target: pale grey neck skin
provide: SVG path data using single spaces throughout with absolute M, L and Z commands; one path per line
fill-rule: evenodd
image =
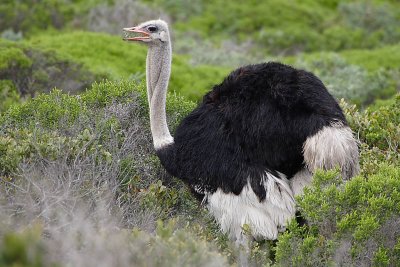
M 171 56 L 172 58 L 171 44 L 169 38 L 164 42 L 160 42 L 156 44 L 149 44 L 147 59 L 146 77 L 148 98 L 150 111 L 150 123 L 154 146 L 156 150 L 158 150 L 174 142 L 173 138 L 169 131 L 166 118 L 166 97 L 171 69 Z

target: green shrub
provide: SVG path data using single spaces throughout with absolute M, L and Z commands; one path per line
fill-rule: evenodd
M 70 126 L 80 114 L 85 112 L 86 107 L 83 104 L 79 97 L 75 96 L 71 96 L 64 94 L 59 90 L 54 90 L 49 94 L 42 94 L 32 100 L 19 105 L 12 106 L 6 113 L 5 116 L 8 125 L 16 124 L 21 125 L 25 124 L 30 126 L 39 125 L 48 128 L 57 128 L 62 123 L 68 123 Z
M 346 59 L 349 63 L 361 66 L 369 71 L 376 71 L 380 69 L 390 70 L 391 69 L 396 70 L 400 69 L 398 63 L 400 59 L 400 45 L 393 45 L 387 46 L 381 48 L 377 48 L 372 50 L 368 49 L 362 50 L 356 50 L 344 51 L 339 54 Z
M 332 50 L 337 51 L 345 49 L 366 48 L 380 47 L 384 44 L 392 44 L 397 43 L 400 37 L 398 28 L 398 3 L 394 2 L 382 4 L 374 2 L 367 3 L 352 1 L 348 2 L 338 1 L 296 1 L 292 2 L 272 1 L 265 2 L 249 1 L 232 1 L 228 4 L 223 1 L 214 1 L 209 3 L 203 3 L 203 12 L 194 14 L 187 20 L 182 22 L 178 21 L 174 24 L 179 32 L 198 32 L 200 36 L 210 38 L 219 43 L 220 39 L 241 40 L 253 40 L 264 52 L 268 51 L 276 55 L 289 54 L 294 54 L 305 51 L 321 51 Z M 164 7 L 168 7 L 168 1 L 158 1 Z
M 182 229 L 174 230 L 176 226 L 176 221 L 170 221 L 165 224 L 159 221 L 157 225 L 156 236 L 152 237 L 136 232 L 134 234 L 138 240 L 148 240 L 149 246 L 144 250 L 144 254 L 140 255 L 141 263 L 137 263 L 140 267 L 141 265 L 158 266 L 228 266 L 226 259 L 224 256 L 217 252 L 212 250 L 212 246 L 205 241 L 201 236 L 194 235 L 189 226 Z
M 131 26 L 137 25 L 142 22 L 154 18 L 168 18 L 169 16 L 158 6 L 154 5 L 150 6 L 145 4 L 140 1 L 122 0 L 103 1 L 102 2 L 91 8 L 87 15 L 81 15 L 80 18 L 76 18 L 73 20 L 83 20 L 88 22 L 80 26 L 82 30 L 85 30 L 99 32 L 106 32 L 113 35 L 117 35 L 121 34 L 121 28 Z
M 10 231 L 0 238 L 0 266 L 25 266 L 29 267 L 50 266 L 62 266 L 71 264 L 78 266 L 101 265 L 105 263 L 114 266 L 125 266 L 129 265 L 142 266 L 229 266 L 226 257 L 215 250 L 214 246 L 197 233 L 201 227 L 194 231 L 192 226 L 188 224 L 179 227 L 179 220 L 170 220 L 165 223 L 158 220 L 155 233 L 151 234 L 137 228 L 130 231 L 126 229 L 111 230 L 100 224 L 86 220 L 79 225 L 75 221 L 72 226 L 64 227 L 63 231 L 68 236 L 61 238 L 62 233 L 50 229 L 52 235 L 48 237 L 43 237 L 44 228 L 36 225 L 27 229 L 21 233 Z M 94 235 L 89 237 L 88 232 Z M 60 239 L 65 239 L 63 243 Z
M 346 182 L 341 179 L 338 171 L 318 172 L 314 175 L 313 184 L 304 190 L 304 195 L 297 198 L 297 202 L 302 216 L 306 219 L 307 225 L 301 227 L 294 222 L 290 223 L 289 230 L 280 236 L 276 248 L 276 266 L 325 266 L 329 265 L 352 266 L 372 265 L 377 266 L 395 266 L 399 259 L 398 246 L 400 239 L 400 234 L 398 230 L 400 226 L 400 207 L 396 204 L 400 199 L 398 189 L 400 185 L 400 164 L 398 140 L 399 132 L 398 128 L 400 116 L 399 96 L 396 96 L 390 104 L 377 107 L 373 110 L 358 112 L 356 108 L 345 103 L 341 103 L 351 127 L 360 138 L 360 154 L 361 174 Z
M 154 1 L 144 0 L 143 2 L 150 5 L 153 8 L 159 8 L 160 6 L 167 11 L 173 21 L 185 21 L 194 15 L 200 14 L 203 10 L 205 5 L 204 1 L 198 0 L 194 1 L 184 0 L 158 0 Z
M 62 59 L 53 52 L 45 52 L 39 49 L 32 48 L 28 45 L 7 41 L 0 39 L 0 79 L 11 81 L 13 86 L 18 92 L 21 97 L 32 96 L 39 92 L 48 92 L 55 87 L 59 87 L 66 91 L 74 92 L 79 91 L 89 86 L 92 81 L 101 77 L 101 75 L 95 75 L 84 69 L 81 65 L 66 59 Z
M 85 22 L 80 18 L 87 13 L 90 8 L 104 1 L 100 0 L 92 0 L 88 1 L 76 0 L 71 3 L 71 1 L 65 0 L 46 0 L 33 3 L 28 0 L 17 1 L 9 0 L 4 0 L 0 5 L 0 32 L 10 28 L 17 32 L 22 32 L 26 35 L 30 35 L 50 28 L 60 29 L 68 25 L 74 19 L 76 24 Z
M 288 264 L 292 266 L 323 266 L 334 263 L 340 265 L 353 265 L 370 264 L 373 257 L 375 262 L 385 265 L 396 251 L 395 245 L 400 237 L 399 232 L 391 232 L 387 229 L 396 229 L 400 222 L 400 210 L 397 204 L 400 199 L 400 195 L 397 190 L 400 185 L 399 177 L 400 173 L 400 168 L 381 164 L 375 174 L 371 174 L 366 178 L 360 176 L 356 177 L 344 184 L 337 172 L 333 171 L 325 173 L 319 172 L 314 177 L 313 186 L 305 189 L 304 196 L 298 198 L 298 204 L 301 212 L 308 222 L 308 229 L 294 224 L 289 227 L 289 232 L 283 234 L 279 239 L 276 250 L 277 263 L 283 266 Z
M 0 173 L 7 176 L 16 171 L 20 163 L 38 155 L 53 161 L 62 154 L 65 149 L 75 156 L 80 152 L 96 150 L 104 159 L 109 160 L 109 152 L 100 147 L 109 141 L 104 137 L 110 134 L 116 134 L 116 138 L 121 138 L 114 132 L 121 132 L 120 125 L 113 119 L 98 118 L 97 110 L 111 104 L 117 99 L 126 101 L 138 86 L 134 82 L 117 83 L 106 82 L 93 85 L 93 91 L 89 91 L 81 96 L 73 96 L 63 93 L 59 90 L 54 90 L 49 94 L 42 94 L 31 100 L 19 105 L 15 105 L 8 109 L 0 119 L 0 165 Z M 92 134 L 89 126 L 95 122 L 98 133 Z
M 377 98 L 381 97 L 382 98 L 395 93 L 395 89 L 391 85 L 388 79 L 389 74 L 384 72 L 383 70 L 371 73 L 361 67 L 355 65 L 351 65 L 345 60 L 337 54 L 325 54 L 320 58 L 316 57 L 311 59 L 305 60 L 299 57 L 294 65 L 298 67 L 312 72 L 323 81 L 329 92 L 339 99 L 343 98 L 347 100 L 362 106 L 366 106 L 372 102 Z
M 9 41 L 1 40 L 0 45 L 0 70 L 4 71 L 4 69 L 18 67 L 25 68 L 29 68 L 32 64 L 32 62 L 19 47 L 15 47 L 14 43 Z
M 365 30 L 366 33 L 371 34 L 379 35 L 380 42 L 389 43 L 397 43 L 400 37 L 400 24 L 397 15 L 389 4 L 379 5 L 375 5 L 371 2 L 360 2 L 346 3 L 342 2 L 338 7 L 338 9 L 340 16 L 344 22 L 346 24 L 353 28 Z M 367 45 L 371 44 L 366 41 Z
M 176 185 L 179 190 L 167 188 L 156 181 L 163 176 L 158 159 L 154 156 L 149 128 L 146 90 L 143 84 L 138 84 L 132 81 L 115 82 L 105 81 L 93 84 L 92 89 L 79 96 L 72 96 L 55 89 L 49 94 L 43 94 L 22 104 L 11 107 L 0 119 L 0 175 L 14 179 L 21 171 L 19 167 L 24 163 L 33 164 L 37 160 L 56 161 L 63 160 L 78 162 L 91 158 L 97 164 L 116 165 L 119 181 L 127 188 L 121 190 L 121 194 L 137 198 L 139 191 L 144 208 L 156 212 L 161 217 L 170 216 L 172 211 L 180 210 L 193 204 L 190 196 L 184 192 L 185 188 L 181 183 Z M 194 107 L 193 103 L 173 94 L 169 94 L 167 105 L 169 124 L 173 130 L 178 122 Z
M 384 105 L 375 109 L 368 109 L 363 112 L 358 112 L 355 106 L 350 106 L 342 102 L 346 114 L 349 122 L 352 128 L 363 143 L 361 153 L 362 157 L 361 158 L 363 169 L 367 173 L 371 173 L 377 164 L 382 161 L 389 162 L 395 164 L 400 164 L 400 142 L 399 138 L 400 134 L 400 96 L 397 94 L 393 99 L 389 105 Z
M 0 266 L 13 266 L 36 267 L 44 266 L 45 263 L 43 254 L 45 250 L 44 247 L 44 242 L 40 236 L 41 232 L 40 228 L 37 226 L 31 229 L 28 229 L 21 233 L 11 231 L 6 233 L 0 237 Z M 56 266 L 58 265 L 52 264 L 47 265 L 50 266 Z
M 105 76 L 113 80 L 126 79 L 132 76 L 144 77 L 146 65 L 145 60 L 147 49 L 143 46 L 122 42 L 121 38 L 104 34 L 85 32 L 74 32 L 55 35 L 43 35 L 32 38 L 29 44 L 35 48 L 45 51 L 51 51 L 61 58 L 82 64 L 93 73 Z M 172 92 L 178 92 L 192 100 L 196 100 L 207 91 L 211 89 L 212 85 L 221 82 L 223 77 L 227 72 L 227 70 L 219 67 L 203 65 L 192 67 L 187 63 L 187 59 L 179 56 L 174 56 L 173 61 L 171 78 L 168 89 Z
M 8 80 L 0 80 L 0 113 L 5 111 L 6 110 L 12 105 L 19 102 L 20 101 L 20 97 L 12 81 Z
M 111 266 L 144 265 L 221 266 L 226 265 L 226 258 L 214 249 L 213 238 L 196 221 L 206 224 L 211 219 L 203 218 L 204 212 L 182 183 L 166 177 L 153 151 L 148 122 L 146 90 L 143 85 L 131 81 L 115 82 L 106 81 L 92 85 L 92 89 L 79 96 L 73 96 L 57 91 L 41 95 L 21 105 L 14 106 L 2 115 L 0 122 L 0 200 L 1 218 L 10 233 L 15 227 L 30 225 L 39 220 L 43 226 L 41 234 L 48 237 L 38 239 L 43 249 L 38 253 L 44 261 L 39 264 L 46 265 L 48 261 L 87 266 L 107 261 Z M 168 115 L 172 128 L 194 104 L 170 93 L 168 97 Z M 163 225 L 160 221 L 155 234 L 148 234 L 144 230 L 153 231 L 156 219 L 167 219 L 184 215 L 185 223 Z M 35 245 L 23 237 L 20 242 L 25 245 Z M 19 214 L 14 219 L 19 222 L 14 224 L 12 215 L 17 209 Z M 7 263 L 19 262 L 18 258 L 10 258 Z M 138 228 L 132 236 L 129 231 L 133 226 Z M 0 255 L 6 250 L 0 244 Z M 18 199 L 18 203 L 7 200 Z

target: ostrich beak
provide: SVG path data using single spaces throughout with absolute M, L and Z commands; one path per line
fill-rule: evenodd
M 125 31 L 125 36 L 123 39 L 123 40 L 128 41 L 139 41 L 146 40 L 150 39 L 150 35 L 149 33 L 139 29 L 136 27 L 132 27 L 130 28 L 123 28 L 124 33 Z M 141 36 L 130 37 L 129 34 L 131 33 L 137 33 L 141 35 Z

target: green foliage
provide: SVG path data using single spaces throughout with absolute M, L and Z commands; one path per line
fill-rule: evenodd
M 86 13 L 92 6 L 105 1 L 97 0 L 84 1 L 82 0 L 74 0 L 73 2 L 66 0 L 51 0 L 37 1 L 33 2 L 28 0 L 15 1 L 11 0 L 3 0 L 0 5 L 0 31 L 11 28 L 15 31 L 21 31 L 25 33 L 32 34 L 45 29 L 53 28 L 60 29 L 68 25 L 69 22 L 75 19 L 75 23 L 79 22 L 78 18 Z
M 399 177 L 400 173 L 400 168 L 382 164 L 376 173 L 366 178 L 359 176 L 354 178 L 346 183 L 342 181 L 337 172 L 333 171 L 327 172 L 318 172 L 314 177 L 313 186 L 305 189 L 304 195 L 298 199 L 298 205 L 303 216 L 307 219 L 309 229 L 295 225 L 289 226 L 289 231 L 280 238 L 277 247 L 277 262 L 284 266 L 290 261 L 294 266 L 323 266 L 329 262 L 334 262 L 338 264 L 353 264 L 358 265 L 364 262 L 369 262 L 370 257 L 374 256 L 374 261 L 384 265 L 388 263 L 390 255 L 394 253 L 395 249 L 394 245 L 400 237 L 399 233 L 387 234 L 388 229 L 398 227 L 400 216 L 400 210 L 397 204 L 400 199 L 398 189 L 400 185 Z
M 15 124 L 27 124 L 32 126 L 36 124 L 46 128 L 56 128 L 62 123 L 72 124 L 81 112 L 85 112 L 86 107 L 82 103 L 79 97 L 75 96 L 70 96 L 61 92 L 60 90 L 54 90 L 49 94 L 42 94 L 28 102 L 18 105 L 13 106 L 7 111 L 5 116 L 8 124 L 10 125 Z
M 8 80 L 0 80 L 0 113 L 3 112 L 9 108 L 12 104 L 17 103 L 20 101 L 20 97 L 12 81 Z
M 69 59 L 82 64 L 92 72 L 101 75 L 117 80 L 123 78 L 134 77 L 145 72 L 145 59 L 147 52 L 146 47 L 135 44 L 125 43 L 120 38 L 104 34 L 85 32 L 74 32 L 55 35 L 44 35 L 35 37 L 31 39 L 30 43 L 33 47 L 47 51 L 52 51 L 62 58 Z M 207 91 L 211 89 L 212 85 L 221 81 L 227 70 L 222 68 L 204 65 L 193 67 L 189 66 L 186 59 L 182 57 L 177 56 L 173 57 L 172 73 L 169 87 L 171 91 L 178 92 L 192 100 L 196 100 Z
M 393 45 L 371 50 L 354 50 L 344 51 L 340 53 L 349 63 L 358 65 L 363 67 L 370 71 L 375 71 L 381 68 L 386 69 L 399 69 L 398 63 L 400 59 L 400 45 Z
M 28 157 L 32 149 L 31 144 L 26 139 L 30 136 L 26 131 L 22 131 L 19 133 L 15 133 L 8 135 L 0 135 L 0 174 L 9 174 L 17 169 L 18 166 L 24 157 Z
M 398 91 L 399 83 L 400 70 L 397 63 L 400 59 L 399 47 L 395 46 L 387 46 L 384 48 L 369 50 L 357 50 L 345 51 L 338 53 L 327 52 L 323 53 L 315 53 L 303 54 L 298 57 L 291 57 L 283 58 L 284 62 L 306 70 L 311 71 L 319 77 L 328 88 L 331 93 L 339 99 L 343 98 L 347 101 L 355 103 L 364 107 L 371 104 L 374 100 L 386 99 L 394 95 Z
M 92 89 L 79 96 L 72 96 L 56 90 L 47 95 L 43 94 L 18 106 L 14 106 L 3 114 L 0 124 L 0 172 L 2 189 L 0 205 L 5 201 L 4 196 L 15 196 L 25 185 L 27 190 L 20 193 L 32 197 L 46 208 L 46 214 L 52 214 L 50 220 L 40 215 L 47 231 L 52 231 L 51 225 L 55 224 L 56 231 L 49 235 L 48 239 L 38 239 L 44 246 L 38 254 L 48 261 L 49 254 L 52 259 L 58 259 L 63 263 L 63 255 L 53 249 L 60 233 L 59 228 L 63 228 L 62 244 L 66 244 L 69 253 L 76 249 L 78 254 L 87 252 L 96 253 L 96 246 L 108 247 L 109 242 L 118 253 L 107 253 L 109 258 L 116 260 L 121 255 L 130 255 L 126 264 L 161 266 L 169 265 L 212 266 L 222 266 L 226 264 L 226 260 L 205 238 L 203 227 L 196 225 L 193 230 L 187 225 L 179 229 L 174 225 L 159 223 L 155 234 L 149 234 L 140 230 L 130 237 L 125 230 L 108 232 L 118 227 L 108 227 L 94 226 L 86 220 L 78 220 L 76 226 L 68 227 L 75 223 L 68 219 L 67 228 L 63 222 L 63 211 L 59 217 L 53 217 L 61 211 L 57 208 L 51 213 L 51 206 L 44 205 L 48 199 L 56 205 L 60 203 L 80 202 L 82 198 L 90 203 L 89 215 L 84 212 L 85 216 L 96 221 L 99 211 L 93 211 L 94 207 L 101 206 L 104 197 L 101 193 L 108 184 L 118 193 L 111 198 L 110 203 L 118 202 L 112 210 L 125 206 L 133 208 L 123 216 L 136 216 L 133 220 L 140 220 L 140 214 L 150 214 L 157 219 L 168 219 L 174 216 L 187 216 L 185 221 L 195 221 L 199 213 L 203 212 L 183 184 L 175 181 L 173 186 L 166 186 L 161 182 L 160 165 L 150 149 L 151 143 L 147 128 L 148 121 L 146 109 L 147 98 L 144 85 L 130 81 L 114 82 L 106 81 L 92 85 Z M 168 114 L 178 122 L 194 104 L 174 95 L 169 95 Z M 47 193 L 36 195 L 29 185 L 32 178 L 37 189 L 48 181 L 50 184 L 40 189 Z M 24 212 L 18 217 L 19 223 L 23 224 L 25 208 L 20 207 Z M 117 177 L 122 183 L 116 187 L 111 177 Z M 58 184 L 63 185 L 54 191 L 46 187 Z M 79 186 L 71 193 L 78 194 L 79 198 L 70 194 L 77 182 Z M 72 214 L 80 208 L 73 205 Z M 31 170 L 41 173 L 38 178 Z M 142 136 L 141 130 L 147 132 L 147 136 Z M 21 242 L 28 244 L 26 239 L 22 237 Z M 72 257 L 71 262 L 82 259 Z M 54 195 L 61 190 L 62 196 Z M 73 178 L 72 182 L 68 182 L 68 177 Z M 145 228 L 151 227 L 147 221 Z M 73 217 L 80 216 L 78 211 Z M 56 172 L 50 166 L 56 166 Z M 65 178 L 63 170 L 67 170 Z M 81 240 L 87 245 L 82 246 Z M 70 238 L 65 239 L 64 234 Z
M 382 69 L 378 71 L 369 73 L 368 71 L 361 67 L 355 65 L 351 65 L 345 60 L 337 54 L 331 54 L 325 53 L 323 57 L 307 58 L 308 59 L 298 58 L 295 64 L 295 66 L 312 72 L 323 81 L 329 92 L 338 99 L 345 99 L 361 106 L 366 106 L 378 98 L 382 98 L 393 95 L 396 91 L 395 87 L 391 84 L 388 76 L 391 76 Z
M 36 93 L 41 92 L 48 92 L 55 87 L 60 87 L 67 91 L 73 92 L 81 90 L 86 87 L 97 78 L 101 78 L 100 74 L 96 76 L 88 71 L 83 69 L 81 65 L 66 59 L 62 59 L 52 52 L 45 52 L 20 43 L 12 42 L 0 39 L 0 80 L 7 80 L 11 82 L 11 88 L 15 88 L 21 97 L 32 96 Z M 11 101 L 10 96 L 6 99 L 0 101 Z M 2 90 L 11 91 L 3 87 Z
M 37 226 L 21 233 L 15 232 L 8 232 L 1 236 L 0 237 L 0 266 L 13 266 L 36 267 L 44 266 L 43 254 L 44 252 L 44 242 L 42 241 L 40 236 L 41 232 L 40 228 Z M 58 266 L 53 264 L 48 266 Z
M 153 266 L 227 266 L 226 260 L 220 253 L 212 251 L 203 238 L 192 234 L 189 227 L 177 230 L 173 230 L 176 226 L 176 221 L 169 221 L 166 225 L 160 221 L 157 223 L 156 236 L 148 238 L 149 247 L 147 247 L 146 252 L 144 256 L 144 260 L 142 264 Z M 139 234 L 137 237 L 139 240 L 147 237 Z
M 60 90 L 56 89 L 47 94 L 41 94 L 29 101 L 20 105 L 13 106 L 3 115 L 3 126 L 39 126 L 50 129 L 55 129 L 65 123 L 72 125 L 79 116 L 87 114 L 90 108 L 96 108 L 103 107 L 112 103 L 117 100 L 124 103 L 138 99 L 133 96 L 133 92 L 140 92 L 140 100 L 143 105 L 147 99 L 144 93 L 144 88 L 142 84 L 138 84 L 133 81 L 122 81 L 118 82 L 104 81 L 102 82 L 93 84 L 91 89 L 80 95 L 71 95 L 64 93 Z
M 360 136 L 364 142 L 372 146 L 378 147 L 383 150 L 391 150 L 395 152 L 400 152 L 400 95 L 398 94 L 395 99 L 395 103 L 391 105 L 381 107 L 375 111 L 370 111 L 368 109 L 365 113 L 364 120 L 359 121 Z
M 305 227 L 299 227 L 297 223 L 293 220 L 288 227 L 288 231 L 282 234 L 279 238 L 276 248 L 276 261 L 275 265 L 278 266 L 328 266 L 333 263 L 327 257 L 331 251 L 330 244 L 323 236 L 311 232 Z
M 9 174 L 16 171 L 17 167 L 22 161 L 39 154 L 53 160 L 66 149 L 78 152 L 83 145 L 88 141 L 91 145 L 86 145 L 85 150 L 89 151 L 96 144 L 91 141 L 89 130 L 84 128 L 81 131 L 75 138 L 71 138 L 62 133 L 62 129 L 70 128 L 77 124 L 79 120 L 87 121 L 87 116 L 93 116 L 89 111 L 89 107 L 93 109 L 96 103 L 98 107 L 110 103 L 119 97 L 121 99 L 128 97 L 137 86 L 133 83 L 125 82 L 126 90 L 121 93 L 121 83 L 115 83 L 106 82 L 94 85 L 94 90 L 88 92 L 82 96 L 73 96 L 63 93 L 59 90 L 54 90 L 49 94 L 42 94 L 33 99 L 22 104 L 12 106 L 0 119 L 1 124 L 0 145 L 0 172 L 4 174 Z M 106 131 L 110 131 L 110 127 L 115 128 L 115 124 L 108 120 L 104 126 L 98 125 Z M 103 93 L 109 98 L 101 98 L 99 94 L 99 88 L 103 88 L 107 86 L 108 91 Z M 98 95 L 99 99 L 95 102 L 93 99 L 94 95 Z M 102 154 L 107 157 L 107 151 L 103 151 Z M 46 129 L 42 132 L 40 129 Z
M 90 159 L 100 166 L 119 165 L 117 174 L 123 186 L 119 189 L 121 199 L 136 198 L 141 204 L 140 210 L 154 212 L 158 218 L 167 218 L 178 212 L 196 214 L 198 207 L 184 185 L 178 183 L 173 187 L 167 187 L 159 180 L 160 165 L 157 158 L 146 147 L 152 146 L 148 130 L 147 94 L 144 85 L 131 81 L 112 82 L 105 81 L 93 84 L 92 89 L 79 96 L 72 96 L 55 89 L 49 94 L 42 94 L 22 104 L 11 107 L 0 119 L 0 174 L 6 182 L 18 183 L 21 164 L 34 164 L 37 160 L 44 159 L 49 162 L 58 161 L 62 158 L 70 164 Z M 169 122 L 173 129 L 181 119 L 193 108 L 194 104 L 174 94 L 169 94 L 167 106 Z M 146 137 L 136 128 L 147 130 Z M 121 105 L 133 106 L 125 111 Z M 120 150 L 129 148 L 129 154 Z
M 197 0 L 158 0 L 154 1 L 144 0 L 143 2 L 151 5 L 151 7 L 156 8 L 162 6 L 168 13 L 174 21 L 185 21 L 194 15 L 201 14 L 207 1 Z
M 400 59 L 400 45 L 389 45 L 381 48 L 371 49 L 355 49 L 343 51 L 335 53 L 330 52 L 328 53 L 324 52 L 306 53 L 302 54 L 300 58 L 303 61 L 310 62 L 320 60 L 325 60 L 329 61 L 332 60 L 332 57 L 338 57 L 342 58 L 349 64 L 358 66 L 370 72 L 375 72 L 381 70 L 394 70 L 399 69 L 398 63 Z M 296 62 L 297 57 L 288 57 L 283 59 L 284 61 L 292 64 Z
M 400 164 L 398 139 L 399 133 L 399 96 L 397 96 L 387 105 L 382 105 L 372 110 L 358 112 L 355 107 L 342 102 L 349 123 L 361 140 L 361 172 L 362 176 L 358 176 L 347 182 L 342 181 L 337 171 L 319 172 L 314 176 L 313 185 L 305 190 L 304 195 L 297 199 L 301 214 L 307 219 L 307 227 L 300 227 L 294 223 L 289 226 L 289 230 L 280 237 L 276 249 L 277 266 L 318 266 L 335 265 L 356 266 L 373 264 L 375 266 L 395 266 L 398 261 L 398 244 L 400 237 L 398 230 L 400 223 L 400 210 L 397 204 L 400 200 L 399 190 L 400 186 Z M 304 250 L 305 245 L 308 249 Z
M 185 1 L 156 0 L 158 1 L 142 1 L 154 8 L 163 8 L 172 19 L 179 32 L 190 32 L 194 31 L 217 40 L 225 38 L 245 40 L 250 37 L 262 47 L 274 53 L 294 53 L 301 51 L 339 50 L 353 48 L 370 48 L 380 46 L 384 43 L 397 43 L 400 37 L 398 17 L 398 1 L 370 1 L 366 2 L 326 1 L 298 1 L 284 2 L 276 0 L 261 3 L 253 0 L 243 1 L 232 1 L 228 4 L 223 1 Z M 6 1 L 0 5 L 1 24 L 0 32 L 10 28 L 17 32 L 21 31 L 25 34 L 32 35 L 40 30 L 68 28 L 86 25 L 89 18 L 86 14 L 92 9 L 113 4 L 118 1 L 107 0 L 75 1 L 71 3 L 65 0 L 45 0 L 33 5 L 28 1 Z M 137 7 L 132 3 L 133 8 Z
M 163 213 L 163 218 L 165 218 L 171 211 L 178 201 L 178 193 L 176 189 L 172 188 L 168 188 L 164 185 L 163 185 L 161 180 L 158 180 L 157 182 L 150 185 L 148 189 L 142 189 L 140 193 L 141 197 L 141 202 L 145 209 L 155 210 L 159 213 Z
M 276 1 L 261 2 L 257 1 L 230 1 L 229 5 L 223 1 L 203 2 L 203 12 L 192 15 L 188 21 L 175 23 L 178 29 L 185 32 L 198 31 L 202 36 L 219 40 L 223 38 L 230 38 L 244 40 L 251 39 L 257 42 L 259 46 L 275 54 L 291 54 L 303 51 L 310 51 L 339 50 L 353 48 L 367 48 L 378 47 L 385 43 L 395 43 L 399 41 L 398 3 L 394 2 L 382 4 L 371 2 L 353 2 L 347 3 L 343 1 L 292 1 L 288 2 Z M 166 9 L 169 5 L 169 1 L 159 1 Z
M 388 3 L 376 5 L 370 2 L 355 2 L 349 3 L 341 2 L 338 8 L 339 13 L 343 22 L 354 29 L 363 29 L 367 35 L 375 35 L 375 38 L 381 42 L 390 43 L 396 43 L 400 35 L 400 23 L 398 19 L 398 13 L 391 9 L 392 6 Z M 368 44 L 375 44 L 372 42 L 368 42 Z
M 32 62 L 19 47 L 15 47 L 15 45 L 13 42 L 2 40 L 0 40 L 0 70 L 4 71 L 4 69 L 17 67 L 26 68 L 30 67 L 32 64 Z
M 187 224 L 182 227 L 178 228 L 180 222 L 176 220 L 170 220 L 165 223 L 159 220 L 153 235 L 137 228 L 130 232 L 124 229 L 110 231 L 110 229 L 98 229 L 102 233 L 94 240 L 80 240 L 79 233 L 71 231 L 70 234 L 77 235 L 64 253 L 72 253 L 65 260 L 65 255 L 52 255 L 53 261 L 49 262 L 46 256 L 51 252 L 55 252 L 54 246 L 57 241 L 42 237 L 43 229 L 37 226 L 29 228 L 22 233 L 9 232 L 0 239 L 0 266 L 23 266 L 28 267 L 51 266 L 62 266 L 72 262 L 81 263 L 74 254 L 86 253 L 92 256 L 98 256 L 87 262 L 99 264 L 110 261 L 118 266 L 132 265 L 138 266 L 229 266 L 225 256 L 215 251 L 213 245 L 197 233 L 199 229 L 193 230 L 194 226 Z M 97 250 L 98 243 L 104 247 L 113 249 L 112 253 L 106 253 L 107 257 L 101 254 L 104 250 Z M 94 227 L 85 221 L 86 228 Z M 63 265 L 54 262 L 54 258 L 58 259 Z M 63 250 L 64 243 L 58 249 Z M 81 232 L 81 236 L 86 235 Z
M 129 97 L 134 92 L 144 92 L 143 84 L 139 84 L 133 81 L 123 80 L 118 82 L 114 82 L 105 80 L 105 81 L 98 83 L 97 82 L 93 83 L 91 89 L 86 91 L 85 93 L 80 96 L 80 99 L 88 105 L 92 105 L 98 107 L 103 107 L 111 103 L 117 99 L 124 102 L 129 101 L 136 100 Z M 146 96 L 142 93 L 141 98 L 145 99 Z
M 362 144 L 361 156 L 362 170 L 365 174 L 373 173 L 376 169 L 379 163 L 383 161 L 398 165 L 400 164 L 400 142 L 399 138 L 400 134 L 400 96 L 397 94 L 388 105 L 384 105 L 372 109 L 368 109 L 363 112 L 358 112 L 355 106 L 350 106 L 342 102 L 346 115 L 351 126 L 363 143 Z
M 122 42 L 120 37 L 81 31 L 65 31 L 73 28 L 114 29 L 116 18 L 129 17 L 130 12 L 117 13 L 126 8 L 143 8 L 145 16 L 154 5 L 167 11 L 173 23 L 174 49 L 194 56 L 174 56 L 167 106 L 168 122 L 172 130 L 196 105 L 186 99 L 197 100 L 222 79 L 234 65 L 260 62 L 270 55 L 284 55 L 311 52 L 298 58 L 288 57 L 280 59 L 311 71 L 318 75 L 335 96 L 365 106 L 379 98 L 386 99 L 363 111 L 358 111 L 356 107 L 342 102 L 349 124 L 360 140 L 361 175 L 344 182 L 337 171 L 316 172 L 313 183 L 298 200 L 298 206 L 308 225 L 300 226 L 293 221 L 276 242 L 254 242 L 250 249 L 250 263 L 259 266 L 368 266 L 395 266 L 400 260 L 400 213 L 399 204 L 400 150 L 400 96 L 389 99 L 399 88 L 399 4 L 396 0 L 350 1 L 333 0 L 313 1 L 202 1 L 170 0 L 144 1 L 150 8 L 136 2 L 129 7 L 129 1 L 96 0 L 86 1 L 49 0 L 36 2 L 8 0 L 0 4 L 0 29 L 3 38 L 14 40 L 29 38 L 18 42 L 0 40 L 0 210 L 1 220 L 7 227 L 0 227 L 0 266 L 44 266 L 56 259 L 64 263 L 68 251 L 68 265 L 94 266 L 101 262 L 113 266 L 216 266 L 235 265 L 238 261 L 234 246 L 211 217 L 190 194 L 184 184 L 166 175 L 151 146 L 146 90 L 144 82 L 146 47 Z M 70 95 L 57 89 L 20 104 L 21 96 L 50 91 L 54 87 L 73 92 L 80 91 L 80 95 Z M 43 224 L 44 230 L 17 232 L 9 226 L 34 225 L 38 220 Z M 111 17 L 95 27 L 99 15 Z M 114 219 L 120 223 L 108 223 Z

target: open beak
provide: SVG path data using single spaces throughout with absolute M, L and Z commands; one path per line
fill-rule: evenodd
M 136 28 L 138 27 L 132 27 L 130 28 L 123 28 L 124 33 L 125 31 L 125 36 L 123 39 L 123 40 L 128 41 L 141 41 L 150 39 L 150 35 L 149 33 L 139 29 Z M 132 33 L 139 34 L 139 36 L 137 36 L 131 37 L 130 34 Z

